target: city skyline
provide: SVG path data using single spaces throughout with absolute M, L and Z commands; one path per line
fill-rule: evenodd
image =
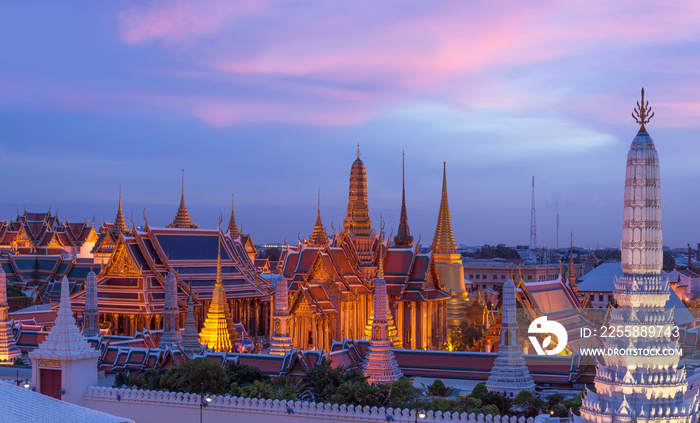
M 411 233 L 426 246 L 432 241 L 439 206 L 442 162 L 447 161 L 447 181 L 455 238 L 459 244 L 528 244 L 531 174 L 536 175 L 538 245 L 555 247 L 556 201 L 560 210 L 560 247 L 565 247 L 573 230 L 575 245 L 619 247 L 624 156 L 639 127 L 630 116 L 642 86 L 657 115 L 648 126 L 659 153 L 662 170 L 664 244 L 678 248 L 698 241 L 697 203 L 689 188 L 700 182 L 700 172 L 692 159 L 700 150 L 692 138 L 700 122 L 699 85 L 692 79 L 700 64 L 692 52 L 700 40 L 700 9 L 691 2 L 668 5 L 592 2 L 586 11 L 554 3 L 533 8 L 513 3 L 512 10 L 448 3 L 444 6 L 413 3 L 401 8 L 394 4 L 299 5 L 282 2 L 243 3 L 209 2 L 201 9 L 186 1 L 173 4 L 48 5 L 37 11 L 23 5 L 9 5 L 0 20 L 15 42 L 1 45 L 0 84 L 0 176 L 6 181 L 0 216 L 14 217 L 17 210 L 44 211 L 49 207 L 72 220 L 114 220 L 120 184 L 127 223 L 131 212 L 138 227 L 144 207 L 151 226 L 164 226 L 174 218 L 180 195 L 180 170 L 185 168 L 185 193 L 190 216 L 203 228 L 216 228 L 219 213 L 230 214 L 231 193 L 236 195 L 236 219 L 257 243 L 292 242 L 310 235 L 315 220 L 317 188 L 321 189 L 321 217 L 328 233 L 341 227 L 347 203 L 348 177 L 358 141 L 367 170 L 369 207 L 375 229 L 382 214 L 388 232 L 398 225 L 401 200 L 401 151 L 406 151 L 406 199 Z

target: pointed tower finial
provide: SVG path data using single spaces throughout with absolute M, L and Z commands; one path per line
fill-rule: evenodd
M 317 216 L 313 231 L 309 239 L 309 244 L 319 247 L 328 244 L 328 237 L 323 226 L 320 214 L 320 186 L 318 187 L 317 202 Z
M 454 254 L 457 249 L 452 229 L 448 201 L 446 175 L 446 162 L 443 162 L 443 178 L 441 200 L 437 225 L 435 234 L 431 248 L 434 254 Z
M 637 104 L 632 115 L 636 123 L 641 124 L 639 132 L 646 132 L 645 126 L 655 114 L 649 106 L 649 102 L 644 100 L 644 89 L 642 86 L 641 93 L 641 103 L 637 101 Z
M 356 155 L 358 159 L 360 158 L 361 154 L 359 145 L 359 141 L 357 144 L 357 148 Z
M 124 219 L 122 208 L 121 184 L 119 186 L 119 192 L 118 209 L 114 224 L 112 228 L 112 233 L 116 238 L 120 233 L 124 233 L 128 231 L 128 228 Z
M 180 204 L 178 208 L 177 213 L 174 219 L 171 223 L 166 226 L 169 228 L 180 228 L 195 229 L 199 229 L 199 226 L 193 222 L 190 217 L 186 206 L 184 194 L 184 169 L 182 169 L 181 196 Z
M 407 221 L 407 217 L 405 195 L 405 153 L 402 149 L 402 201 L 400 217 L 400 222 L 398 227 L 397 234 L 394 238 L 394 245 L 397 247 L 413 247 L 413 238 L 410 234 L 409 226 Z

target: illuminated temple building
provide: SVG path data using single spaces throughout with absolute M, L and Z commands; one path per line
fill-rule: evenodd
M 289 281 L 288 293 L 289 297 L 290 331 L 284 336 L 291 336 L 292 346 L 298 349 L 321 349 L 328 352 L 333 341 L 348 339 L 370 339 L 373 316 L 374 282 L 382 259 L 389 305 L 387 309 L 387 336 L 394 348 L 439 349 L 446 340 L 447 299 L 451 296 L 444 290 L 445 281 L 440 279 L 429 255 L 419 253 L 408 229 L 404 192 L 399 230 L 393 247 L 380 229 L 379 234 L 373 229 L 368 207 L 366 170 L 358 148 L 357 157 L 351 168 L 347 212 L 342 229 L 331 238 L 327 236 L 318 211 L 315 225 L 311 237 L 295 246 L 290 246 L 283 251 L 281 258 L 281 275 Z M 441 239 L 444 219 L 438 225 L 436 238 Z M 450 225 L 448 235 L 453 239 Z
M 33 254 L 48 255 L 62 255 L 73 258 L 92 258 L 90 252 L 97 240 L 97 236 L 92 225 L 88 224 L 86 220 L 82 222 L 72 223 L 66 219 L 62 224 L 56 215 L 52 215 L 50 210 L 45 213 L 30 213 L 25 210 L 23 214 L 17 216 L 15 220 L 9 221 L 3 220 L 0 224 L 0 251 L 23 255 Z
M 166 288 L 169 273 L 173 275 L 175 301 L 168 300 L 169 307 L 178 307 L 180 313 L 172 314 L 178 323 L 170 322 L 170 328 L 184 328 L 189 295 L 194 299 L 193 314 L 197 330 L 201 329 L 215 294 L 217 283 L 217 257 L 220 249 L 220 274 L 223 296 L 234 322 L 241 323 L 248 336 L 254 337 L 269 335 L 270 296 L 273 289 L 268 282 L 259 276 L 252 264 L 246 246 L 250 239 L 239 236 L 235 239 L 219 230 L 194 229 L 186 209 L 183 195 L 175 221 L 167 228 L 151 228 L 146 220 L 143 230 L 134 228 L 127 230 L 123 220 L 120 201 L 117 217 L 109 233 L 102 238 L 116 239 L 109 259 L 97 276 L 98 310 L 101 327 L 111 333 L 132 336 L 137 332 L 163 329 L 163 310 L 166 304 Z M 72 296 L 72 308 L 81 315 L 85 307 L 86 295 L 84 290 Z

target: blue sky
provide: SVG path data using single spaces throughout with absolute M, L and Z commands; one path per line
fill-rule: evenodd
M 401 190 L 401 151 L 405 149 L 408 218 L 413 235 L 430 244 L 439 207 L 442 161 L 447 161 L 450 203 L 456 242 L 472 245 L 488 243 L 528 244 L 531 175 L 536 174 L 539 244 L 554 247 L 557 200 L 560 213 L 560 245 L 566 245 L 571 230 L 578 246 L 619 246 L 626 151 L 638 128 L 630 115 L 643 85 L 656 115 L 648 127 L 661 157 L 665 244 L 677 247 L 700 240 L 699 203 L 695 194 L 699 181 L 697 130 L 700 125 L 700 25 L 700 9 L 695 2 L 589 2 L 585 4 L 503 2 L 485 5 L 461 2 L 381 1 L 321 2 L 274 1 L 76 2 L 42 4 L 5 3 L 0 14 L 0 176 L 4 180 L 0 214 L 13 217 L 17 209 L 43 210 L 49 207 L 71 220 L 113 220 L 120 183 L 125 211 L 140 226 L 143 208 L 152 226 L 163 226 L 173 218 L 179 201 L 180 171 L 185 168 L 187 202 L 192 218 L 203 227 L 215 227 L 219 211 L 229 215 L 231 194 L 235 194 L 237 219 L 258 243 L 277 242 L 308 236 L 315 220 L 316 194 L 320 185 L 323 222 L 339 229 L 347 203 L 348 175 L 358 141 L 367 167 L 370 211 L 377 228 L 381 212 L 389 230 L 398 224 Z

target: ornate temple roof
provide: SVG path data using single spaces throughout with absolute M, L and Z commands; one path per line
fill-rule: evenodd
M 14 221 L 3 220 L 0 224 L 0 250 L 9 250 L 16 254 L 31 254 L 54 255 L 68 254 L 74 248 L 80 248 L 87 242 L 93 242 L 97 240 L 97 235 L 91 225 L 87 221 L 72 223 L 66 219 L 62 224 L 56 216 L 51 214 L 50 210 L 46 213 L 30 213 L 25 210 L 23 214 L 18 214 Z
M 221 248 L 221 270 L 226 298 L 268 298 L 266 291 L 273 289 L 256 271 L 240 239 L 233 240 L 216 230 L 160 228 L 152 228 L 147 225 L 145 231 L 136 231 L 128 236 L 122 235 L 108 264 L 98 273 L 99 308 L 101 313 L 161 314 L 164 305 L 165 277 L 171 271 L 178 275 L 178 298 L 184 312 L 184 305 L 191 288 L 196 300 L 209 300 L 213 298 L 217 272 L 217 250 Z M 75 306 L 80 309 L 85 302 L 84 290 L 73 298 Z
M 435 233 L 431 248 L 434 254 L 454 254 L 457 249 L 453 234 L 449 209 L 447 190 L 446 173 L 446 161 L 443 164 L 443 171 L 442 194 L 437 224 Z
M 123 216 L 122 207 L 121 190 L 121 186 L 119 192 L 119 197 L 118 208 L 114 223 L 111 228 L 111 231 L 116 238 L 119 233 L 124 233 L 128 232 L 127 226 Z
M 185 203 L 184 188 L 184 172 L 183 170 L 182 181 L 181 198 L 177 213 L 174 219 L 171 223 L 166 226 L 169 228 L 194 229 L 200 228 L 197 224 L 193 223 L 190 217 Z

